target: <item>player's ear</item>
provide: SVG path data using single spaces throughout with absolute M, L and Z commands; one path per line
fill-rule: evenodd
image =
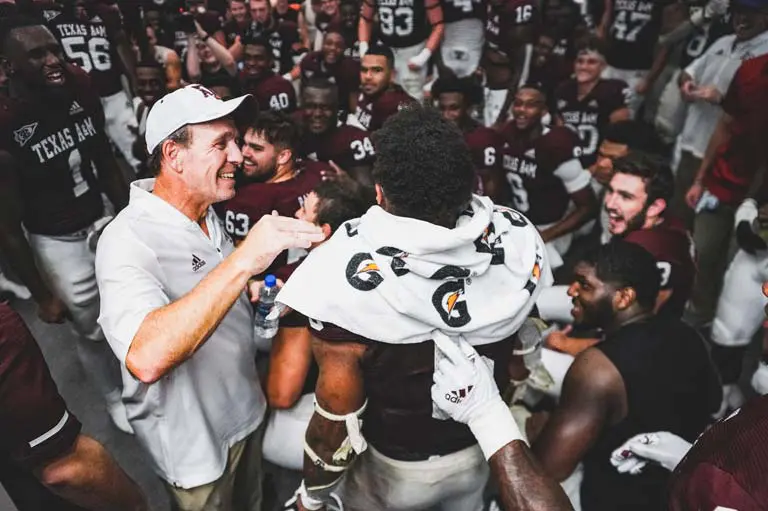
M 282 149 L 278 154 L 277 161 L 278 165 L 287 165 L 293 157 L 292 151 L 289 149 Z
M 667 202 L 663 199 L 660 198 L 655 200 L 648 206 L 647 211 L 647 217 L 659 217 L 663 214 L 667 207 Z
M 637 297 L 635 289 L 631 287 L 624 287 L 617 290 L 614 296 L 614 308 L 620 311 L 625 310 L 631 306 L 636 302 Z
M 327 223 L 325 223 L 320 226 L 326 240 L 331 237 L 332 231 L 331 226 Z
M 386 203 L 386 201 L 383 189 L 380 184 L 375 184 L 376 197 L 376 201 L 379 206 L 383 207 Z

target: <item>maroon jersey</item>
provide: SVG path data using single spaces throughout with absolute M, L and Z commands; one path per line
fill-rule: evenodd
M 371 166 L 375 158 L 375 151 L 368 132 L 349 125 L 343 125 L 332 129 L 319 137 L 308 133 L 304 136 L 302 152 L 308 158 L 323 162 L 332 161 L 343 169 L 351 168 L 362 165 Z
M 548 99 L 549 103 L 553 103 L 552 99 L 558 86 L 570 77 L 573 72 L 573 64 L 569 65 L 565 59 L 556 55 L 551 55 L 542 66 L 531 65 L 529 72 L 528 82 L 540 85 Z
M 446 455 L 477 444 L 467 426 L 451 420 L 440 420 L 432 418 L 432 403 L 430 393 L 434 369 L 435 347 L 432 341 L 410 344 L 387 344 L 363 337 L 332 324 L 310 319 L 309 323 L 313 336 L 328 342 L 355 342 L 367 345 L 361 366 L 368 403 L 363 419 L 363 435 L 369 443 L 386 456 L 397 460 L 414 461 L 425 460 L 435 455 Z M 479 354 L 494 361 L 494 379 L 500 390 L 509 383 L 508 366 L 515 340 L 513 336 L 500 341 L 475 347 Z
M 765 438 L 768 433 L 768 396 L 762 396 L 752 400 L 730 417 L 712 426 L 703 433 L 677 467 L 671 477 L 669 511 L 714 510 L 764 511 L 768 502 L 768 486 L 765 481 L 768 470 L 768 443 Z
M 479 123 L 471 129 L 464 132 L 464 137 L 470 151 L 475 168 L 478 171 L 488 170 L 495 171 L 502 171 L 502 166 L 504 139 L 497 131 L 486 127 Z M 483 181 L 478 174 L 475 193 L 482 195 L 486 195 L 483 185 Z
M 214 206 L 217 213 L 223 221 L 226 231 L 236 240 L 242 240 L 254 224 L 262 217 L 276 210 L 280 216 L 293 217 L 302 204 L 305 198 L 321 181 L 321 171 L 331 169 L 327 164 L 317 162 L 306 161 L 299 164 L 301 169 L 292 179 L 276 183 L 246 183 L 239 187 L 234 198 Z M 263 274 L 271 273 L 284 280 L 290 275 L 295 266 L 287 264 L 288 253 L 284 251 Z
M 582 141 L 582 155 L 581 162 L 586 167 L 593 165 L 597 158 L 597 150 L 602 142 L 604 130 L 609 123 L 611 114 L 620 109 L 627 107 L 627 98 L 630 92 L 627 84 L 623 81 L 601 79 L 591 91 L 583 98 L 579 100 L 576 79 L 570 79 L 560 84 L 555 93 L 557 111 L 566 125 L 577 133 Z
M 460 21 L 466 19 L 477 19 L 484 20 L 487 7 L 487 1 L 483 0 L 441 0 L 440 2 L 443 12 L 443 18 L 446 23 L 450 23 Z
M 15 177 L 19 184 L 24 205 L 23 222 L 26 229 L 35 234 L 58 235 L 68 234 L 85 228 L 103 213 L 101 194 L 92 163 L 93 151 L 105 149 L 107 143 L 104 134 L 104 115 L 98 95 L 86 73 L 73 65 L 66 65 L 67 87 L 72 92 L 68 100 L 49 98 L 32 101 L 0 96 L 0 149 L 9 152 L 18 162 L 18 173 Z
M 728 128 L 731 132 L 730 140 L 718 148 L 712 172 L 705 177 L 704 186 L 723 203 L 736 205 L 740 203 L 747 191 L 755 172 L 765 160 L 767 151 L 764 136 L 768 127 L 768 96 L 765 92 L 768 88 L 768 55 L 759 57 L 742 62 L 730 85 L 722 104 L 723 108 L 733 119 Z
M 297 101 L 294 87 L 290 82 L 281 76 L 274 74 L 270 74 L 257 81 L 244 79 L 241 75 L 242 93 L 252 94 L 262 111 L 266 110 L 283 111 L 287 113 L 295 112 L 297 105 Z
M 48 19 L 47 24 L 50 30 L 59 41 L 66 59 L 75 64 L 90 75 L 94 86 L 101 97 L 110 96 L 122 90 L 121 76 L 123 72 L 117 52 L 116 35 L 122 28 L 119 13 L 99 3 L 90 10 L 88 19 L 82 20 L 64 11 Z
M 680 221 L 669 216 L 660 224 L 650 229 L 641 229 L 630 232 L 623 238 L 628 241 L 640 245 L 656 258 L 661 277 L 661 290 L 672 290 L 671 296 L 657 313 L 677 318 L 681 317 L 692 290 L 693 282 L 696 275 L 695 250 L 691 236 Z
M 538 23 L 538 9 L 536 0 L 502 0 L 501 5 L 488 4 L 485 33 L 487 45 L 498 52 L 508 56 L 512 54 L 515 48 L 511 47 L 512 41 L 508 34 L 512 34 L 516 27 Z
M 394 85 L 380 94 L 372 98 L 366 95 L 361 92 L 358 98 L 358 103 L 356 113 L 357 121 L 366 129 L 372 132 L 380 129 L 388 118 L 396 113 L 405 105 L 415 102 L 415 100 L 410 96 L 398 85 Z
M 504 129 L 503 134 L 505 139 L 503 163 L 512 191 L 514 208 L 523 213 L 537 226 L 547 225 L 560 221 L 565 214 L 570 202 L 569 190 L 565 187 L 570 185 L 564 179 L 556 174 L 561 165 L 580 156 L 580 141 L 571 130 L 561 127 L 554 127 L 543 132 L 543 134 L 531 141 L 520 135 L 512 120 Z M 589 186 L 588 174 L 583 186 Z
M 290 8 L 284 13 L 282 14 L 273 9 L 273 17 L 281 24 L 288 23 L 293 25 L 297 27 L 299 23 L 299 11 L 295 9 Z
M 360 62 L 344 56 L 334 65 L 330 66 L 323 61 L 323 55 L 321 51 L 318 51 L 307 54 L 300 64 L 301 76 L 302 81 L 308 80 L 314 77 L 327 79 L 329 81 L 338 85 L 340 105 L 347 105 L 350 94 L 358 90 L 360 83 Z

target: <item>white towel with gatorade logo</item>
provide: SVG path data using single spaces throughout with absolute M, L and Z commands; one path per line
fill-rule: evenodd
M 278 301 L 312 319 L 331 323 L 362 337 L 389 344 L 408 344 L 431 340 L 433 331 L 437 329 L 450 336 L 461 335 L 473 345 L 489 344 L 506 338 L 515 333 L 530 312 L 542 288 L 553 283 L 545 245 L 532 223 L 515 210 L 494 205 L 488 198 L 474 196 L 469 208 L 461 214 L 453 230 L 411 218 L 393 216 L 376 205 L 359 219 L 348 221 L 325 243 L 311 252 L 276 296 Z

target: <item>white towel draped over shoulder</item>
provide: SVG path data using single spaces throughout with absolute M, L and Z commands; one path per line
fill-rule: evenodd
M 515 333 L 531 310 L 542 287 L 551 285 L 552 279 L 544 244 L 537 230 L 523 215 L 512 209 L 496 206 L 487 198 L 474 196 L 469 208 L 458 219 L 456 227 L 449 229 L 415 219 L 395 216 L 375 205 L 359 219 L 348 221 L 324 244 L 312 251 L 287 282 L 277 297 L 278 301 L 313 319 L 334 324 L 362 337 L 390 344 L 416 343 L 431 339 L 433 330 L 439 330 L 450 336 L 461 335 L 475 346 L 499 341 Z

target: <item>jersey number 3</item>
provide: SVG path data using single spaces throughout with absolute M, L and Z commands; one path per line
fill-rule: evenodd
M 86 72 L 89 73 L 94 69 L 98 71 L 107 71 L 111 69 L 111 57 L 109 52 L 110 48 L 109 42 L 106 38 L 100 37 L 92 37 L 86 42 L 85 38 L 81 36 L 66 37 L 62 39 L 62 45 L 69 60 L 73 61 Z

